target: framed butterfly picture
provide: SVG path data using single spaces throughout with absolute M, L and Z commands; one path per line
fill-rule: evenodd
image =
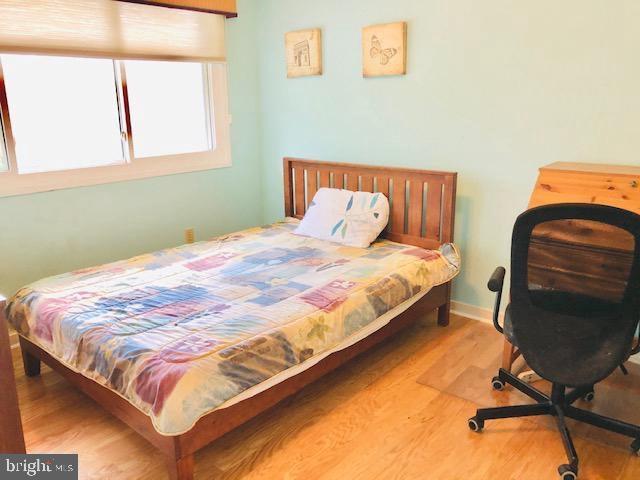
M 407 41 L 407 26 L 406 22 L 393 23 L 369 26 L 363 29 L 362 43 L 363 53 L 363 76 L 368 77 L 397 75 L 406 75 Z

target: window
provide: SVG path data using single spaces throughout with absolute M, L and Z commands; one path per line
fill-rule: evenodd
M 126 61 L 125 66 L 133 134 L 133 149 L 136 157 L 151 157 L 161 155 L 203 151 L 211 148 L 211 129 L 209 117 L 206 70 L 200 63 L 174 62 Z
M 14 142 L 18 174 L 33 173 L 110 165 L 124 162 L 122 139 L 115 83 L 113 62 L 105 59 L 86 59 L 21 55 L 1 55 L 1 59 L 8 99 L 8 107 Z
M 138 61 L 28 55 L 2 54 L 0 58 L 0 102 L 4 131 L 0 139 L 0 196 L 207 169 L 230 165 L 225 64 L 142 60 Z

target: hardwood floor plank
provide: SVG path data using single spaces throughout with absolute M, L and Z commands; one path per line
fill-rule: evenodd
M 226 435 L 196 455 L 195 479 L 202 479 L 385 479 L 501 479 L 536 480 L 555 477 L 555 469 L 565 458 L 557 431 L 529 419 L 515 419 L 488 423 L 480 436 L 469 431 L 465 422 L 477 409 L 474 392 L 489 386 L 490 378 L 479 378 L 498 368 L 502 339 L 490 326 L 454 315 L 449 328 L 437 328 L 434 313 L 382 344 L 360 356 L 274 408 Z M 166 478 L 164 458 L 142 438 L 69 385 L 65 380 L 43 365 L 42 376 L 28 379 L 16 364 L 17 383 L 28 450 L 34 452 L 79 453 L 81 479 L 90 480 L 107 478 L 153 480 Z M 636 480 L 640 474 L 640 458 L 633 457 L 618 446 L 606 444 L 585 434 L 574 438 L 581 458 L 581 480 Z M 508 392 L 483 392 L 484 398 L 497 403 L 511 400 Z M 628 403 L 618 400 L 610 403 L 624 417 Z

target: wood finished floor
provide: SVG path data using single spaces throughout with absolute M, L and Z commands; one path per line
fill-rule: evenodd
M 196 455 L 196 479 L 422 479 L 445 480 L 492 479 L 534 480 L 557 479 L 556 466 L 565 461 L 563 449 L 556 433 L 529 420 L 516 419 L 489 424 L 481 436 L 468 431 L 466 419 L 475 413 L 476 404 L 417 382 L 426 374 L 436 376 L 433 384 L 446 385 L 473 369 L 485 369 L 496 362 L 496 356 L 488 350 L 499 347 L 500 337 L 489 333 L 490 326 L 453 315 L 451 327 L 436 328 L 434 317 L 424 319 L 381 346 L 359 357 L 275 408 L 232 432 Z M 165 479 L 166 475 L 162 456 L 130 429 L 112 417 L 45 366 L 40 378 L 26 378 L 16 360 L 17 380 L 27 446 L 30 452 L 79 453 L 81 479 Z M 640 478 L 640 459 L 620 449 L 582 438 L 575 438 L 581 459 L 581 479 L 631 480 Z M 438 368 L 445 358 L 448 368 Z

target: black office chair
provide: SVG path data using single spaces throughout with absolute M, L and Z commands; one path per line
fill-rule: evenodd
M 520 215 L 515 224 L 512 239 L 510 301 L 505 313 L 504 328 L 499 324 L 498 318 L 505 268 L 497 267 L 488 284 L 489 289 L 497 294 L 493 321 L 497 330 L 519 349 L 530 368 L 552 384 L 551 396 L 546 395 L 502 368 L 493 380 L 494 388 L 500 390 L 508 383 L 537 402 L 531 405 L 480 409 L 469 421 L 469 427 L 476 432 L 482 431 L 485 421 L 493 419 L 545 415 L 554 415 L 570 463 L 559 466 L 558 471 L 563 480 L 577 479 L 579 460 L 564 418 L 570 418 L 633 438 L 631 449 L 636 455 L 640 450 L 640 427 L 572 406 L 577 400 L 592 397 L 594 385 L 606 378 L 628 359 L 631 353 L 640 315 L 640 216 L 629 211 L 601 205 L 579 204 L 562 204 L 535 208 Z M 606 237 L 606 245 L 586 248 L 571 232 L 578 234 L 578 238 L 596 238 L 595 232 L 617 232 Z

